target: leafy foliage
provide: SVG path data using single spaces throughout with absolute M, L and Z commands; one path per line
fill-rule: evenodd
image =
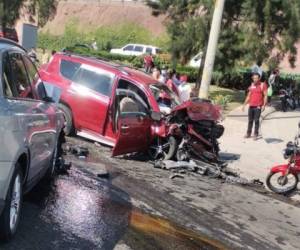
M 284 0 L 226 0 L 225 5 L 215 67 L 216 69 L 221 71 L 230 70 L 235 67 L 246 66 L 250 66 L 253 62 L 264 61 L 274 68 L 282 59 L 284 55 L 288 54 L 292 66 L 295 61 L 295 57 L 297 52 L 294 44 L 298 40 L 300 33 L 300 1 L 296 0 L 292 0 L 288 1 Z M 214 6 L 214 1 L 206 0 L 164 0 L 154 1 L 148 0 L 148 4 L 153 10 L 153 14 L 158 15 L 164 13 L 169 16 L 168 29 L 171 39 L 170 49 L 174 58 L 178 59 L 182 62 L 186 62 L 192 55 L 205 48 L 208 38 Z
M 12 26 L 19 17 L 22 6 L 26 12 L 33 18 L 37 13 L 38 17 L 38 25 L 43 26 L 49 18 L 53 17 L 56 11 L 58 0 L 0 0 L 0 16 L 1 20 L 0 21 L 2 26 Z
M 129 43 L 135 43 L 150 44 L 155 45 L 164 49 L 169 40 L 167 35 L 163 35 L 159 37 L 152 36 L 150 32 L 146 29 L 138 24 L 128 23 L 124 23 L 121 25 L 112 26 L 108 27 L 100 27 L 94 30 L 89 31 L 84 33 L 79 31 L 77 27 L 78 27 L 79 20 L 73 19 L 66 25 L 64 34 L 59 36 L 55 36 L 48 33 L 39 33 L 38 40 L 40 48 L 47 48 L 52 49 L 59 50 L 65 47 L 73 45 L 77 43 L 84 44 L 90 44 L 95 40 L 99 49 L 108 51 L 112 48 L 121 47 Z

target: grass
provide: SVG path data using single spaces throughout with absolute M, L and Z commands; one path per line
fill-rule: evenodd
M 213 100 L 221 96 L 224 97 L 226 97 L 226 95 L 229 99 L 229 101 L 225 106 L 223 111 L 225 116 L 231 111 L 240 106 L 244 102 L 245 98 L 245 91 L 239 90 L 230 89 L 218 87 L 218 86 L 213 85 L 211 86 L 210 87 L 210 92 L 209 94 L 211 99 Z

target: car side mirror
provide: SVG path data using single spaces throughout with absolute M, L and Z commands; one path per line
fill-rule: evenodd
M 61 89 L 57 87 L 53 84 L 46 82 L 42 82 L 42 81 L 38 83 L 37 90 L 38 94 L 41 99 L 42 100 L 46 102 L 58 103 L 60 98 L 61 93 Z
M 153 111 L 152 110 L 150 115 L 152 120 L 153 119 L 155 121 L 160 121 L 161 119 L 161 113 L 159 112 Z

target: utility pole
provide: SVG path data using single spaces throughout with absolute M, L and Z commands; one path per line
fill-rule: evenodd
M 217 48 L 219 35 L 221 26 L 223 12 L 224 8 L 225 0 L 215 0 L 215 7 L 211 27 L 208 45 L 206 54 L 205 61 L 200 88 L 199 97 L 207 99 L 208 98 L 209 88 L 211 81 L 216 52 Z

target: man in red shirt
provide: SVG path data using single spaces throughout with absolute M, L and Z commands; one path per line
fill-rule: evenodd
M 242 109 L 244 110 L 245 106 L 249 103 L 248 118 L 248 127 L 247 132 L 245 138 L 247 138 L 251 137 L 253 122 L 255 122 L 254 139 L 256 140 L 258 136 L 259 128 L 259 120 L 262 110 L 263 112 L 267 103 L 267 87 L 266 83 L 260 81 L 260 75 L 257 73 L 253 73 L 252 78 L 253 81 L 251 85 L 248 89 L 248 93 Z
M 146 54 L 144 58 L 144 66 L 146 73 L 151 73 L 151 71 L 154 65 L 154 60 L 151 53 L 147 54 Z

